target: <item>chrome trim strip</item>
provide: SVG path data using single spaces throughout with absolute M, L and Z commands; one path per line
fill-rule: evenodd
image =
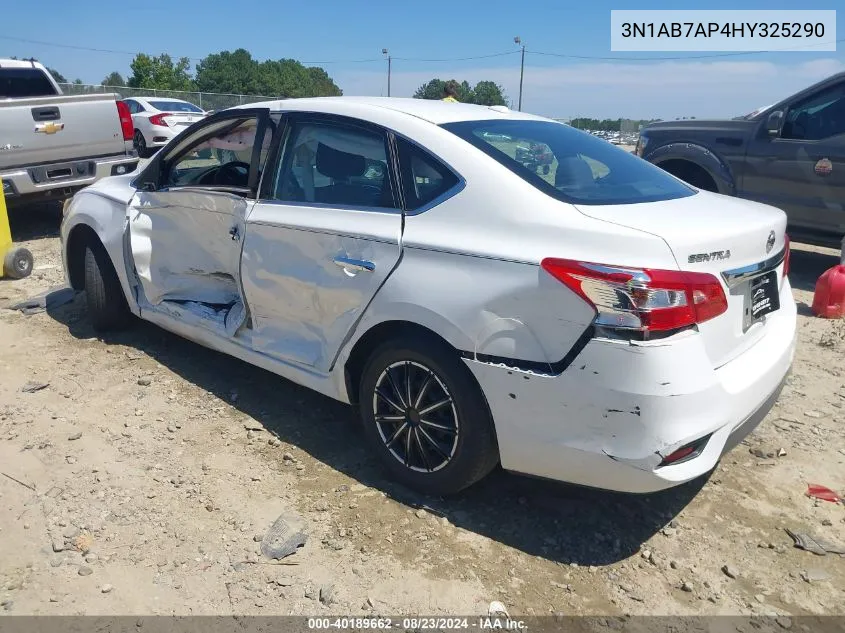
M 785 248 L 776 255 L 768 259 L 758 263 L 722 272 L 722 277 L 729 288 L 733 288 L 753 278 L 775 270 L 785 259 L 786 251 Z

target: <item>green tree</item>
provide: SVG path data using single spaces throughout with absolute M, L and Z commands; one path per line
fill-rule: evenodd
M 190 91 L 195 89 L 194 83 L 189 73 L 190 63 L 189 58 L 183 57 L 176 62 L 167 54 L 162 54 L 155 58 L 139 52 L 135 57 L 130 65 L 132 73 L 127 83 L 129 87 L 149 89 L 172 90 Z
M 126 86 L 126 82 L 122 76 L 119 72 L 113 71 L 102 80 L 102 85 L 107 86 Z
M 233 52 L 225 51 L 209 55 L 196 64 L 196 81 L 197 89 L 202 92 L 213 92 L 237 94 L 259 94 L 258 67 L 258 62 L 252 58 L 250 53 L 244 49 L 238 49 Z
M 83 83 L 81 79 L 77 78 L 73 81 L 73 84 L 78 85 L 82 85 Z
M 473 89 L 467 81 L 459 82 L 453 79 L 446 81 L 435 78 L 419 87 L 413 96 L 414 98 L 436 100 L 442 99 L 444 94 L 444 88 L 448 82 L 453 82 L 457 86 L 458 100 L 465 103 L 474 103 L 484 105 L 507 105 L 507 99 L 501 86 L 492 81 L 479 81 Z
M 57 83 L 68 83 L 66 77 L 56 70 L 48 67 L 47 70 L 53 77 Z
M 502 87 L 492 81 L 479 81 L 473 89 L 473 103 L 490 106 L 497 105 L 507 106 L 507 100 Z
M 459 82 L 453 79 L 445 81 L 438 78 L 434 78 L 417 89 L 413 96 L 414 98 L 436 100 L 442 99 L 444 95 L 444 88 L 447 82 L 453 82 L 457 86 L 458 100 L 462 102 L 473 102 L 473 94 L 472 89 L 466 81 Z
M 196 81 L 197 89 L 204 92 L 214 92 L 281 97 L 339 96 L 343 93 L 323 68 L 315 67 L 306 67 L 296 60 L 291 59 L 269 60 L 258 63 L 246 49 L 238 49 L 232 52 L 226 51 L 209 55 L 198 63 L 196 69 Z

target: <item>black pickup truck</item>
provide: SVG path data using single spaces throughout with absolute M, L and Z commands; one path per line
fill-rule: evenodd
M 689 120 L 657 123 L 646 126 L 640 134 L 635 153 L 698 188 L 766 203 L 781 208 L 787 213 L 790 237 L 795 241 L 838 248 L 845 233 L 845 73 L 839 73 L 779 102 L 733 120 Z

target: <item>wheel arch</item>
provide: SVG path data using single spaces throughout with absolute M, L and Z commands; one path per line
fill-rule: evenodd
M 358 396 L 358 390 L 365 365 L 372 352 L 384 341 L 392 339 L 413 339 L 431 342 L 445 347 L 454 352 L 456 358 L 460 358 L 460 352 L 454 345 L 433 330 L 426 326 L 412 321 L 396 319 L 379 322 L 368 329 L 354 342 L 343 362 L 343 378 L 348 399 L 351 404 L 357 404 Z
M 84 279 L 85 267 L 84 261 L 86 248 L 90 245 L 98 245 L 102 247 L 102 242 L 94 229 L 87 224 L 79 223 L 70 230 L 66 242 L 65 252 L 68 280 L 72 288 L 77 291 L 84 291 L 85 283 Z
M 713 182 L 717 193 L 734 196 L 736 192 L 736 185 L 734 177 L 726 162 L 718 155 L 705 146 L 693 143 L 671 143 L 657 148 L 646 155 L 646 159 L 656 165 L 677 176 L 678 175 L 666 168 L 669 164 L 686 163 L 692 165 L 706 173 Z

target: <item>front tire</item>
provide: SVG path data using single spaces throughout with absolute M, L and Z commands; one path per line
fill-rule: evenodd
M 406 486 L 425 494 L 442 495 L 454 494 L 477 482 L 489 473 L 499 461 L 493 423 L 486 400 L 472 375 L 453 350 L 436 341 L 409 341 L 395 340 L 386 342 L 373 352 L 364 369 L 360 385 L 360 413 L 368 440 L 394 479 Z
M 95 331 L 101 332 L 120 329 L 127 324 L 131 315 L 125 297 L 115 270 L 104 248 L 100 243 L 86 245 L 84 264 L 85 290 L 88 316 Z

